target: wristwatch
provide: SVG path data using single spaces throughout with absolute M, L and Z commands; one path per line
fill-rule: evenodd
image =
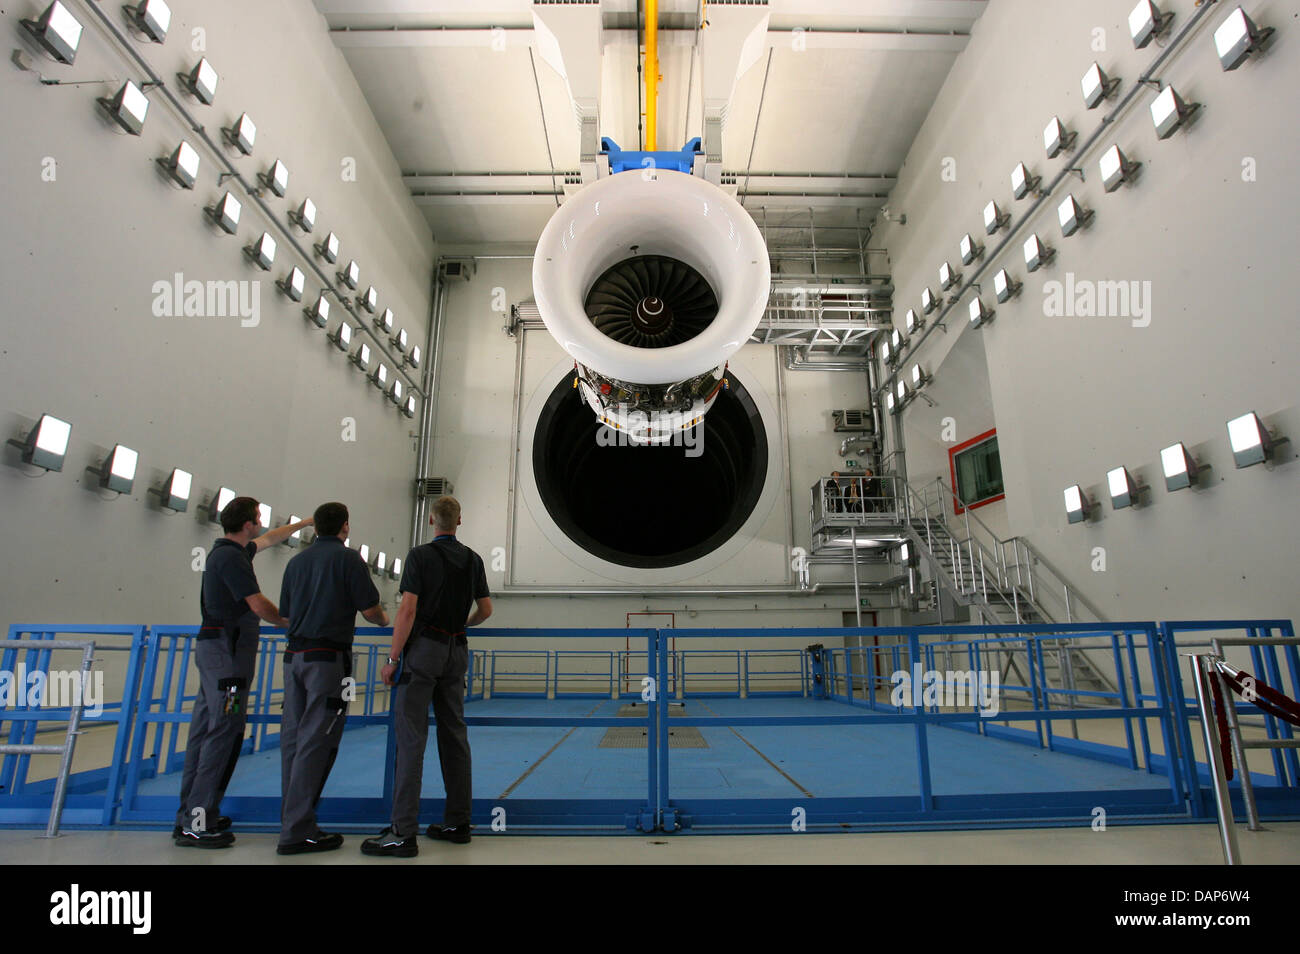
M 390 656 L 387 657 L 387 664 L 395 666 L 399 664 L 399 660 L 394 659 Z

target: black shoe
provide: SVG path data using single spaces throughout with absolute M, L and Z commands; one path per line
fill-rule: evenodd
M 277 845 L 277 854 L 284 855 L 335 850 L 342 846 L 344 839 L 340 834 L 322 832 L 318 831 L 314 837 L 300 842 Z
M 395 835 L 390 827 L 383 830 L 378 837 L 364 840 L 361 846 L 362 854 L 378 856 L 411 857 L 418 855 L 418 844 L 414 836 L 403 839 Z
M 235 841 L 235 836 L 229 832 L 199 832 L 182 830 L 181 834 L 173 836 L 174 845 L 185 847 L 210 848 L 223 848 L 231 846 Z
M 426 836 L 432 839 L 459 844 L 468 844 L 471 840 L 471 826 L 468 824 L 452 827 L 436 824 L 431 824 L 426 831 Z
M 226 816 L 219 816 L 214 831 L 218 833 L 228 831 L 232 826 L 232 819 Z M 180 837 L 182 833 L 182 826 L 176 825 L 173 830 L 173 837 Z

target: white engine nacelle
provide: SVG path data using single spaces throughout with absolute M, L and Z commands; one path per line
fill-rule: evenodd
M 722 386 L 726 360 L 750 338 L 769 301 L 771 278 L 768 250 L 757 225 L 736 200 L 705 180 L 673 170 L 651 169 L 616 173 L 584 187 L 553 214 L 538 243 L 533 266 L 533 290 L 540 315 L 550 333 L 578 365 L 578 388 L 602 422 L 641 441 L 661 442 L 702 419 Z

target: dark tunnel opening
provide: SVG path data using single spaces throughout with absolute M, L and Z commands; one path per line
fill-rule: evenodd
M 603 428 L 574 387 L 574 374 L 566 375 L 553 390 L 540 414 L 533 442 L 533 469 L 542 500 L 555 523 L 574 542 L 599 558 L 629 567 L 658 568 L 681 565 L 708 554 L 730 539 L 752 514 L 764 487 L 768 461 L 767 437 L 759 411 L 734 372 L 728 371 L 729 388 L 722 390 L 700 426 L 698 440 L 660 446 L 616 444 L 596 439 Z

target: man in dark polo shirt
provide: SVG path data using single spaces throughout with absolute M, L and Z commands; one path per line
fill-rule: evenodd
M 403 596 L 395 620 L 391 653 L 381 673 L 386 685 L 393 685 L 399 658 L 403 668 L 393 700 L 397 750 L 391 826 L 377 837 L 362 842 L 364 854 L 403 857 L 418 855 L 418 816 L 430 703 L 436 719 L 438 752 L 446 795 L 443 823 L 432 823 L 425 833 L 432 839 L 460 843 L 470 842 L 471 800 L 471 764 L 468 737 L 463 712 L 468 653 L 465 629 L 485 621 L 493 612 L 483 562 L 477 554 L 457 541 L 454 531 L 461 522 L 461 507 L 454 497 L 442 496 L 432 505 L 435 540 L 410 550 L 399 586 Z
M 348 510 L 342 503 L 332 502 L 318 506 L 313 517 L 317 537 L 309 547 L 289 561 L 282 580 L 281 613 L 290 619 L 284 674 L 285 690 L 280 742 L 282 761 L 282 824 L 277 853 L 288 854 L 334 850 L 344 843 L 341 835 L 321 831 L 317 826 L 315 808 L 337 755 L 352 691 L 344 682 L 351 674 L 351 655 L 357 611 L 373 624 L 386 627 L 389 621 L 362 555 L 342 544 L 350 531 Z
M 280 542 L 312 521 L 303 521 L 261 533 L 258 501 L 249 497 L 236 497 L 222 510 L 219 519 L 226 536 L 218 539 L 207 557 L 201 587 L 202 624 L 194 648 L 200 684 L 190 723 L 178 811 L 172 837 L 177 846 L 223 848 L 234 842 L 229 819 L 219 816 L 219 805 L 233 773 L 243 742 L 249 688 L 254 673 L 259 634 L 259 618 L 275 626 L 288 625 L 274 604 L 261 593 L 251 562 L 257 552 Z

